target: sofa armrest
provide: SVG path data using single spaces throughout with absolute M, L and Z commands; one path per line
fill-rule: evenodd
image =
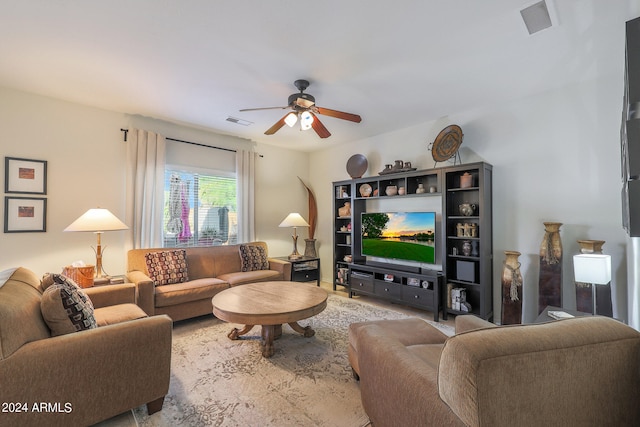
M 358 358 L 360 370 L 360 382 L 361 398 L 364 409 L 374 425 L 418 426 L 423 425 L 446 426 L 462 426 L 463 424 L 439 397 L 437 383 L 437 370 L 409 351 L 406 346 L 376 325 L 368 325 L 361 328 L 358 335 Z
M 155 313 L 155 285 L 152 279 L 143 272 L 138 270 L 134 270 L 126 273 L 127 279 L 131 282 L 135 284 L 136 290 L 136 304 L 143 309 L 149 316 L 153 316 Z
M 2 383 L 0 390 L 0 402 L 23 402 L 28 404 L 29 413 L 1 414 L 7 425 L 90 425 L 146 403 L 153 402 L 165 396 L 168 391 L 170 376 L 172 322 L 168 316 L 154 316 L 36 341 L 24 345 L 13 354 L 0 362 L 0 376 Z M 32 412 L 32 404 L 60 402 L 60 411 Z
M 497 327 L 497 325 L 482 319 L 476 316 L 472 315 L 460 315 L 455 317 L 455 333 L 457 334 L 470 331 L 487 328 L 493 327 Z
M 94 307 L 97 308 L 129 303 L 135 304 L 136 300 L 136 289 L 134 284 L 126 283 L 127 284 L 122 284 L 98 286 L 84 289 L 85 292 L 91 300 Z
M 290 281 L 291 279 L 291 263 L 287 261 L 283 260 L 273 259 L 275 258 L 269 258 L 269 269 L 277 271 L 281 273 L 283 277 L 283 280 Z

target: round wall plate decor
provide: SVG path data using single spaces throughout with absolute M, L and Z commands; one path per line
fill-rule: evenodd
M 361 154 L 355 154 L 349 158 L 346 167 L 347 171 L 352 179 L 360 178 L 366 171 L 368 167 L 368 163 L 366 157 Z
M 437 162 L 443 162 L 455 156 L 463 140 L 463 134 L 461 128 L 457 125 L 451 125 L 444 128 L 437 136 L 431 148 L 433 159 Z

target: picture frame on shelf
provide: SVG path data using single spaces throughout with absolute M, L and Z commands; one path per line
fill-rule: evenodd
M 9 233 L 36 232 L 46 232 L 46 214 L 47 198 L 13 197 L 5 196 L 5 209 L 4 232 Z
M 45 195 L 47 192 L 47 161 L 10 157 L 5 157 L 5 193 L 15 193 L 36 194 Z

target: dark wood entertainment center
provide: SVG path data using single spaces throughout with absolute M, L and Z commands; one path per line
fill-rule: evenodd
M 434 312 L 434 320 L 438 320 L 440 309 L 443 318 L 447 320 L 447 314 L 473 314 L 487 320 L 493 317 L 492 300 L 493 253 L 492 240 L 492 166 L 484 162 L 478 162 L 423 170 L 402 172 L 333 182 L 333 205 L 334 219 L 333 246 L 334 260 L 333 287 L 342 286 L 348 290 L 350 296 L 360 294 L 373 296 Z M 402 201 L 414 198 L 431 198 L 431 207 L 434 201 L 441 211 L 435 213 L 439 218 L 436 223 L 436 264 L 433 268 L 368 260 L 362 255 L 361 228 L 361 216 L 375 200 L 392 202 L 395 209 L 400 212 L 412 210 Z M 450 306 L 450 288 L 463 289 L 470 308 L 457 310 Z M 386 188 L 391 187 L 404 187 L 404 194 L 386 195 Z M 350 204 L 350 212 L 346 215 L 339 215 L 344 212 L 345 203 Z

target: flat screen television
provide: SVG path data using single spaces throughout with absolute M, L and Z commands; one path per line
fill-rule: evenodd
M 364 256 L 429 264 L 436 264 L 436 212 L 369 212 L 361 214 L 362 234 L 362 255 Z

